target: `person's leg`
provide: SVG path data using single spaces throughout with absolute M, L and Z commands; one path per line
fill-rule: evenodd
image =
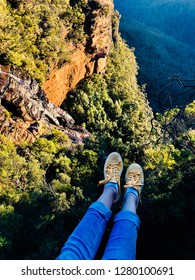
M 56 258 L 59 260 L 86 260 L 93 259 L 96 254 L 103 235 L 105 230 L 107 221 L 109 220 L 112 214 L 110 209 L 114 200 L 115 200 L 118 195 L 119 185 L 118 187 L 118 182 L 116 184 L 116 179 L 118 180 L 118 175 L 120 181 L 120 176 L 122 172 L 121 165 L 118 169 L 117 179 L 113 172 L 113 168 L 115 169 L 116 161 L 121 163 L 121 159 L 120 155 L 116 153 L 111 153 L 108 157 L 105 164 L 104 173 L 107 182 L 105 186 L 102 194 L 96 202 L 91 205 L 83 218 L 71 235 L 65 244 L 61 251 L 61 254 Z M 110 176 L 108 181 L 108 175 Z M 109 168 L 106 167 L 109 165 Z M 109 175 L 112 174 L 112 176 Z
M 59 260 L 88 260 L 93 259 L 97 251 L 103 235 L 104 233 L 107 221 L 109 220 L 112 214 L 109 208 L 102 203 L 98 201 L 91 205 L 86 213 L 65 244 L 61 251 L 61 254 L 56 258 Z
M 136 213 L 136 210 L 144 180 L 143 176 L 143 172 L 140 166 L 131 165 L 128 169 L 126 175 L 126 191 L 124 197 L 124 202 L 121 210 L 115 217 L 114 221 L 114 225 L 110 236 L 102 259 L 106 260 L 110 259 L 125 260 L 132 260 L 136 258 L 136 246 L 138 231 L 140 224 L 139 218 Z M 136 175 L 138 174 L 139 180 L 132 180 L 132 169 L 134 173 L 136 166 Z

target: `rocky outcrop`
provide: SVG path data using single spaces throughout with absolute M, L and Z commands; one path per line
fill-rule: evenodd
M 70 40 L 63 40 L 67 51 L 71 54 L 70 61 L 53 70 L 41 88 L 36 81 L 18 69 L 12 69 L 8 66 L 0 66 L 0 133 L 12 139 L 14 143 L 18 144 L 21 140 L 26 140 L 32 143 L 39 137 L 51 134 L 54 127 L 59 129 L 69 136 L 71 142 L 79 144 L 87 137 L 89 137 L 89 133 L 84 128 L 75 126 L 73 118 L 59 107 L 65 99 L 68 92 L 73 89 L 80 80 L 94 73 L 99 73 L 103 74 L 105 70 L 107 57 L 108 56 L 112 45 L 116 41 L 118 31 L 114 25 L 116 14 L 114 10 L 113 0 L 85 0 L 87 7 L 84 26 L 85 33 L 84 37 L 85 39 L 76 43 Z M 74 32 L 70 29 L 64 36 L 67 37 L 69 32 Z
M 85 25 L 86 41 L 82 43 L 75 45 L 77 46 L 68 44 L 67 47 L 72 54 L 69 63 L 64 64 L 60 69 L 54 69 L 48 78 L 43 85 L 43 89 L 51 102 L 57 106 L 61 105 L 69 91 L 74 88 L 79 81 L 87 76 L 91 75 L 93 73 L 104 73 L 106 64 L 107 56 L 109 54 L 110 48 L 113 42 L 113 26 L 114 6 L 112 0 L 90 0 L 86 1 L 90 11 L 86 16 Z
M 0 133 L 12 139 L 14 143 L 18 144 L 23 140 L 33 143 L 37 137 L 51 134 L 54 127 L 59 129 L 69 136 L 71 141 L 77 143 L 82 143 L 84 138 L 89 137 L 89 133 L 85 129 L 75 126 L 73 118 L 66 112 L 49 101 L 44 92 L 40 87 L 35 80 L 29 77 L 25 77 L 20 71 L 10 72 L 9 68 L 1 67 L 0 74 L 0 97 L 1 101 L 0 110 Z

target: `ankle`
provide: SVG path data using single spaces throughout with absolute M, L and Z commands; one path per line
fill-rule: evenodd
M 117 199 L 118 201 L 118 195 L 119 197 L 118 190 L 119 192 L 118 184 L 115 182 L 109 182 L 105 184 L 104 191 L 107 190 L 109 190 L 113 192 L 114 196 L 114 200 L 116 200 Z
M 129 194 L 132 194 L 138 198 L 139 201 L 139 194 L 137 189 L 133 187 L 127 187 L 125 193 L 124 197 Z
M 110 186 L 109 186 L 105 188 L 104 187 L 103 194 L 111 195 L 109 196 L 113 197 L 113 201 L 117 195 L 117 193 L 116 189 Z
M 101 195 L 98 199 L 97 201 L 101 202 L 102 203 L 107 207 L 110 209 L 111 209 L 113 203 L 117 195 L 117 192 L 115 188 L 111 186 L 106 186 L 108 187 L 104 187 L 103 193 Z
M 128 210 L 133 212 L 136 213 L 136 211 L 139 200 L 138 196 L 131 192 L 127 192 L 124 197 L 123 205 L 122 206 L 122 210 Z

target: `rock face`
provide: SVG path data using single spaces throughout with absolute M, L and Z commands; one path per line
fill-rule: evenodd
M 79 43 L 75 46 L 68 46 L 72 54 L 70 63 L 66 63 L 59 69 L 53 70 L 53 71 L 43 85 L 43 89 L 45 92 L 49 100 L 54 104 L 58 106 L 62 104 L 68 92 L 75 87 L 78 82 L 85 77 L 90 75 L 93 73 L 104 73 L 106 64 L 107 56 L 109 53 L 113 40 L 113 24 L 114 6 L 112 0 L 88 0 L 87 3 L 90 9 L 90 13 L 86 16 L 85 25 L 85 30 L 87 38 L 84 44 Z
M 11 72 L 9 67 L 1 67 L 0 74 L 0 97 L 1 101 L 0 110 L 0 133 L 12 139 L 14 143 L 18 144 L 20 141 L 25 140 L 32 143 L 37 138 L 43 135 L 51 134 L 52 128 L 57 128 L 59 129 L 69 136 L 70 140 L 77 143 L 81 143 L 85 137 L 89 137 L 89 133 L 81 127 L 75 127 L 73 118 L 67 113 L 49 101 L 44 92 L 39 86 L 35 80 L 29 77 L 25 77 L 20 71 Z
M 23 73 L 18 69 L 13 70 L 8 66 L 0 66 L 0 133 L 12 139 L 14 143 L 19 144 L 23 139 L 33 143 L 37 137 L 48 135 L 52 133 L 52 128 L 58 128 L 70 137 L 71 142 L 81 144 L 85 138 L 90 136 L 88 132 L 84 128 L 75 126 L 73 118 L 59 107 L 65 99 L 68 92 L 73 89 L 80 80 L 94 73 L 98 73 L 103 74 L 105 70 L 106 62 L 111 46 L 116 40 L 116 35 L 118 31 L 114 23 L 116 15 L 114 11 L 113 0 L 85 0 L 87 7 L 87 11 L 85 18 L 84 28 L 85 32 L 84 40 L 75 43 L 70 40 L 64 40 L 65 47 L 70 51 L 71 55 L 70 62 L 63 65 L 59 68 L 53 70 L 50 75 L 41 88 L 35 80 Z

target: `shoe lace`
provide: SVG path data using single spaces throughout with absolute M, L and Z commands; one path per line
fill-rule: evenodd
M 124 188 L 131 187 L 135 188 L 138 192 L 140 198 L 140 196 L 142 183 L 141 178 L 141 174 L 139 174 L 135 172 L 130 172 L 129 177 L 128 176 L 125 186 L 124 184 Z
M 120 182 L 119 168 L 119 164 L 120 162 L 116 163 L 108 163 L 106 167 L 106 178 L 103 180 L 99 181 L 99 184 L 98 185 L 106 184 L 108 182 L 113 180 L 117 182 L 119 186 Z
M 142 185 L 141 178 L 141 174 L 139 174 L 135 172 L 130 172 L 128 179 L 127 177 L 126 185 L 136 186 L 140 186 Z
M 126 181 L 126 183 L 124 187 L 125 188 L 130 188 L 128 187 L 136 189 L 138 192 L 139 198 L 141 201 L 141 190 L 142 184 L 143 186 L 142 179 L 141 174 L 140 174 L 136 172 L 130 172 L 129 176 Z

